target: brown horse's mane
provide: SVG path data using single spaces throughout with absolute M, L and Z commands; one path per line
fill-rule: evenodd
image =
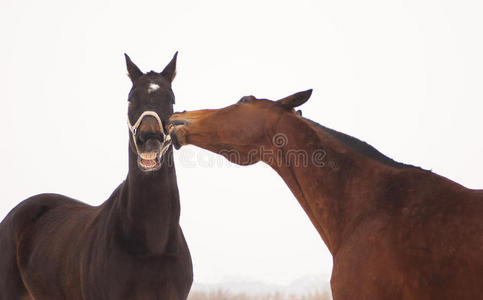
M 303 117 L 303 119 L 307 121 L 317 129 L 329 134 L 334 137 L 339 141 L 364 156 L 375 160 L 385 165 L 396 168 L 400 169 L 409 168 L 414 168 L 421 169 L 421 168 L 408 164 L 401 163 L 394 160 L 386 156 L 380 152 L 372 146 L 367 143 L 349 135 L 329 128 L 322 125 L 312 120 Z

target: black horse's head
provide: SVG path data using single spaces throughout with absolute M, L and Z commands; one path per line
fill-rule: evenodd
M 137 162 L 138 166 L 142 171 L 147 172 L 155 171 L 159 169 L 163 162 L 163 156 L 169 148 L 171 143 L 165 127 L 169 118 L 173 112 L 173 105 L 175 101 L 175 97 L 171 87 L 171 83 L 176 74 L 176 64 L 177 52 L 171 61 L 160 74 L 152 71 L 145 74 L 132 62 L 128 55 L 125 55 L 128 73 L 133 85 L 129 95 L 128 121 L 130 130 L 130 148 L 133 154 L 137 155 Z

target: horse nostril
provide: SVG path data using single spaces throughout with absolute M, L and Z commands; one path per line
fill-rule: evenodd
M 141 135 L 140 134 L 137 138 L 137 143 L 140 147 L 141 146 L 144 144 L 145 140 L 143 136 Z
M 140 133 L 137 137 L 137 143 L 140 147 L 141 146 L 147 141 L 151 139 L 153 139 L 161 141 L 161 142 L 164 141 L 164 136 L 162 133 L 158 132 L 159 133 L 153 132 L 141 133 L 140 131 Z

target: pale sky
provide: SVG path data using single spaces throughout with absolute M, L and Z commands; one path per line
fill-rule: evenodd
M 301 90 L 314 89 L 312 97 L 302 108 L 304 115 L 324 125 L 366 141 L 391 158 L 426 168 L 471 188 L 483 188 L 483 119 L 483 1 L 376 0 L 360 1 L 199 1 L 37 1 L 1 0 L 0 5 L 0 79 L 2 135 L 0 146 L 0 220 L 18 203 L 31 195 L 46 192 L 60 193 L 94 205 L 102 203 L 127 175 L 128 130 L 126 125 L 127 95 L 131 85 L 126 73 L 123 52 L 127 53 L 143 71 L 161 71 L 178 49 L 178 74 L 173 84 L 176 101 L 175 110 L 224 107 L 247 95 L 276 99 Z M 285 284 L 306 275 L 326 275 L 328 280 L 332 264 L 330 254 L 298 203 L 276 173 L 263 164 L 240 168 L 209 152 L 190 146 L 175 153 L 182 208 L 181 224 L 192 254 L 196 283 L 216 283 L 233 277 Z

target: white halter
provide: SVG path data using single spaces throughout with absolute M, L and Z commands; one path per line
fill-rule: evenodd
M 170 141 L 170 136 L 165 133 L 163 124 L 158 114 L 154 111 L 144 111 L 139 117 L 133 126 L 130 122 L 129 117 L 129 115 L 127 119 L 128 126 L 133 137 L 134 144 L 137 152 L 139 154 L 140 152 L 138 148 L 136 136 L 138 128 L 141 124 L 142 120 L 145 116 L 150 116 L 154 117 L 157 121 L 164 138 L 164 145 L 160 153 L 160 157 L 166 152 L 171 144 Z

